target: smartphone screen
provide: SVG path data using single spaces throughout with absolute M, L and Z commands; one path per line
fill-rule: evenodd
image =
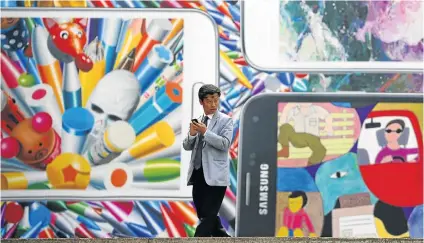
M 347 62 L 363 61 L 370 62 L 391 62 L 395 61 L 416 62 L 422 62 L 424 40 L 423 21 L 424 3 L 420 1 L 383 1 L 379 0 L 371 1 L 307 1 L 280 1 L 280 12 L 279 47 L 280 59 L 290 62 L 324 62 L 328 61 Z
M 278 102 L 277 141 L 275 221 L 275 237 L 312 237 L 319 236 L 372 238 L 408 234 L 407 219 L 402 210 L 408 207 L 423 204 L 423 108 L 422 103 L 406 103 L 402 102 L 390 103 L 357 100 L 350 102 Z M 391 219 L 384 215 L 393 215 Z

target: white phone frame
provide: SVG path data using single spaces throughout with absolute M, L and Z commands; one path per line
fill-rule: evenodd
M 256 69 L 265 71 L 283 71 L 315 73 L 341 73 L 352 72 L 375 73 L 419 73 L 423 72 L 424 66 L 424 62 L 397 62 L 393 61 L 381 62 L 358 62 L 354 61 L 350 62 L 321 62 L 317 61 L 309 62 L 288 62 L 280 56 L 279 40 L 280 32 L 280 23 L 279 19 L 280 15 L 279 9 L 281 0 L 265 0 L 261 1 L 255 0 L 244 0 L 241 4 L 241 22 L 242 49 L 245 59 L 248 64 Z
M 137 18 L 145 18 L 150 19 L 167 18 L 184 19 L 184 51 L 183 55 L 184 65 L 183 82 L 182 125 L 181 129 L 182 137 L 189 132 L 189 124 L 192 118 L 202 114 L 203 110 L 199 102 L 197 94 L 201 84 L 211 84 L 218 85 L 219 81 L 218 35 L 215 21 L 208 15 L 202 11 L 194 9 L 105 9 L 69 8 L 40 8 L 34 9 L 2 8 L 2 18 L 8 17 L 23 18 L 31 17 L 46 18 L 72 18 L 76 17 L 95 18 L 122 18 L 126 19 Z M 23 200 L 27 201 L 34 200 L 138 200 L 191 200 L 192 196 L 191 187 L 187 186 L 187 175 L 192 151 L 185 151 L 181 146 L 181 163 L 180 190 L 141 190 L 141 189 L 101 191 L 87 189 L 85 190 L 1 190 L 2 200 Z

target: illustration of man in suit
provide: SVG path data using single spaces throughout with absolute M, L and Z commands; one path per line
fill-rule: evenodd
M 208 84 L 202 86 L 199 90 L 198 95 L 200 103 L 203 107 L 204 113 L 199 119 L 193 119 L 190 125 L 189 133 L 183 142 L 183 148 L 188 151 L 192 151 L 190 164 L 188 174 L 188 185 L 193 185 L 192 196 L 200 222 L 196 229 L 194 237 L 229 237 L 222 225 L 218 213 L 224 197 L 227 186 L 230 185 L 230 166 L 228 158 L 228 154 L 232 139 L 233 133 L 233 123 L 232 118 L 218 111 L 221 92 L 219 88 L 213 85 Z

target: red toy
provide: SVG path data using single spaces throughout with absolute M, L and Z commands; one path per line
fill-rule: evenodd
M 68 62 L 75 61 L 77 67 L 82 71 L 87 72 L 91 70 L 93 66 L 93 62 L 83 51 L 84 46 L 86 45 L 87 41 L 85 30 L 87 23 L 87 19 L 83 18 L 75 18 L 72 22 L 58 23 L 55 19 L 49 18 L 45 18 L 43 21 L 45 26 L 50 34 L 48 45 L 50 52 L 59 60 L 64 62 Z

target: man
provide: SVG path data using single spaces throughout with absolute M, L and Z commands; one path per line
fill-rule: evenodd
M 193 185 L 192 196 L 200 223 L 197 227 L 194 237 L 229 237 L 222 226 L 218 213 L 224 197 L 227 186 L 230 185 L 229 172 L 228 151 L 231 144 L 233 132 L 233 123 L 230 117 L 218 111 L 221 93 L 219 88 L 213 85 L 208 84 L 202 86 L 199 90 L 198 95 L 200 103 L 203 107 L 204 113 L 201 118 L 197 122 L 193 119 L 190 125 L 189 133 L 183 142 L 183 148 L 188 151 L 192 151 L 191 159 L 188 176 L 188 185 Z

